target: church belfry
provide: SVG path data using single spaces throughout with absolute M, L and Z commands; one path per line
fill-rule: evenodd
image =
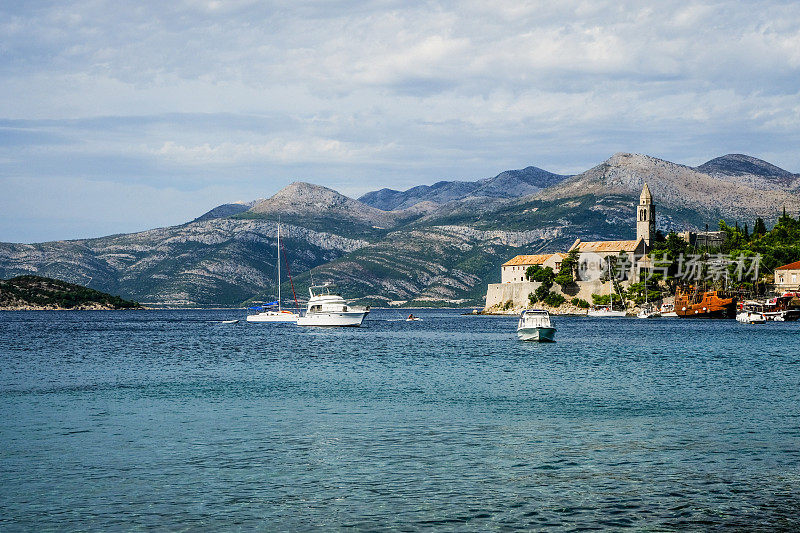
M 655 207 L 653 203 L 652 195 L 647 184 L 645 182 L 640 198 L 640 202 L 637 211 L 637 241 L 642 237 L 649 248 L 651 241 L 655 239 L 656 230 L 655 223 Z

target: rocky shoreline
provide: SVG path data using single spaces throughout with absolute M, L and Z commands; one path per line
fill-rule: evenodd
M 72 307 L 46 306 L 35 306 L 24 304 L 14 306 L 0 306 L 0 311 L 99 311 L 122 310 L 142 310 L 147 308 L 142 307 L 136 308 L 125 308 L 96 304 L 89 304 Z
M 523 310 L 530 309 L 540 309 L 545 310 L 552 315 L 564 315 L 583 316 L 587 315 L 588 309 L 583 309 L 569 303 L 556 307 L 551 307 L 540 302 L 533 306 L 521 307 L 512 307 L 508 309 L 503 309 L 496 306 L 488 309 L 484 309 L 480 314 L 487 315 L 519 315 Z

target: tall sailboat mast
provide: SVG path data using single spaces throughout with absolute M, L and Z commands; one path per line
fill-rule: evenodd
M 280 257 L 280 223 L 278 223 L 277 230 L 277 273 L 278 295 L 278 311 L 281 312 L 281 276 L 280 272 L 281 268 Z

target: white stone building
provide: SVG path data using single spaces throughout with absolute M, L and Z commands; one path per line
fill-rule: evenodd
M 655 217 L 655 207 L 649 187 L 645 183 L 640 196 L 640 201 L 636 209 L 636 240 L 596 241 L 583 241 L 578 238 L 568 250 L 578 250 L 578 261 L 585 263 L 591 259 L 602 264 L 612 257 L 618 259 L 624 256 L 630 263 L 630 273 L 623 285 L 637 281 L 640 276 L 640 271 L 648 265 L 647 254 L 656 236 Z M 518 255 L 501 265 L 501 284 L 489 284 L 487 293 L 486 308 L 512 300 L 515 306 L 524 307 L 527 303 L 527 295 L 539 285 L 528 281 L 525 276 L 526 269 L 534 264 L 544 268 L 549 266 L 557 274 L 567 253 L 558 253 L 531 255 Z M 611 283 L 598 278 L 597 271 L 592 275 L 586 275 L 584 280 L 579 270 L 576 277 L 576 294 L 569 294 L 564 296 L 576 296 L 588 300 L 592 294 L 610 294 L 612 290 Z M 558 291 L 558 285 L 551 290 Z
M 776 291 L 780 293 L 789 292 L 796 292 L 800 291 L 800 261 L 795 262 L 775 268 L 774 281 Z
M 526 269 L 532 266 L 537 265 L 543 268 L 550 267 L 556 273 L 560 270 L 562 260 L 567 254 L 559 253 L 553 254 L 527 255 L 519 255 L 504 263 L 501 267 L 501 283 L 521 282 L 526 281 L 525 276 Z

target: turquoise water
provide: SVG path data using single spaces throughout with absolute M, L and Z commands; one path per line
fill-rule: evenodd
M 283 324 L 220 324 L 221 319 L 244 318 L 238 311 L 6 312 L 0 314 L 0 530 L 258 529 L 269 530 L 438 530 L 621 529 L 668 530 L 733 528 L 765 531 L 800 528 L 800 322 L 751 326 L 725 321 L 555 318 L 556 344 L 518 343 L 514 317 L 459 316 L 457 311 L 420 311 L 423 321 L 406 323 L 399 312 L 377 310 L 360 329 L 305 329 Z

